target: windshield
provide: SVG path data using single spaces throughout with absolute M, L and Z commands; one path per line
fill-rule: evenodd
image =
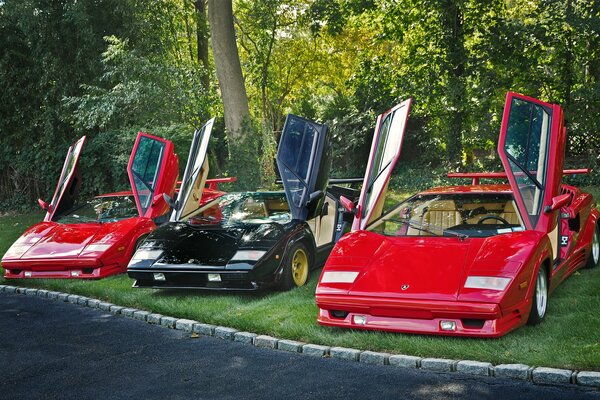
M 292 220 L 288 204 L 284 192 L 247 192 L 245 193 L 230 193 L 224 195 L 204 206 L 201 212 L 189 220 L 190 225 L 213 225 L 228 226 L 246 224 L 254 224 L 275 223 L 284 224 Z
M 60 223 L 84 223 L 97 222 L 101 223 L 110 222 L 115 222 L 120 220 L 139 216 L 133 196 L 108 196 L 106 197 L 97 197 L 77 205 L 56 220 Z
M 462 238 L 467 237 L 486 237 L 504 233 L 523 230 L 512 195 L 499 193 L 472 193 L 462 194 L 439 194 L 417 195 L 399 204 L 388 213 L 372 223 L 367 229 L 388 236 L 457 236 Z

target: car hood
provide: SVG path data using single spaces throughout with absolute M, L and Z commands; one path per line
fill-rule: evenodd
M 26 231 L 19 239 L 20 242 L 31 244 L 31 247 L 19 258 L 24 259 L 57 258 L 69 258 L 78 257 L 87 245 L 93 242 L 98 233 L 102 230 L 102 224 L 97 223 L 75 224 L 61 224 L 53 222 L 45 222 L 36 225 Z
M 161 256 L 157 261 L 157 266 L 189 264 L 208 266 L 225 266 L 240 248 L 250 249 L 269 249 L 275 245 L 285 231 L 285 227 L 276 223 L 254 224 L 226 227 L 219 226 L 209 227 L 204 226 L 200 227 L 178 222 L 164 225 L 156 230 L 146 239 L 145 246 L 164 250 Z
M 495 301 L 503 294 L 497 291 L 464 289 L 464 283 L 468 275 L 483 276 L 499 276 L 514 278 L 525 265 L 530 265 L 529 260 L 541 258 L 540 242 L 548 239 L 541 233 L 534 231 L 513 232 L 484 238 L 469 238 L 462 240 L 455 237 L 388 237 L 368 231 L 357 231 L 344 236 L 334 248 L 323 271 L 354 271 L 359 272 L 352 284 L 328 283 L 319 283 L 317 294 L 343 291 L 349 294 L 360 296 L 436 300 L 459 300 Z
M 466 262 L 473 243 L 471 240 L 463 240 L 453 237 L 408 237 L 398 238 L 384 237 L 378 244 L 372 243 L 374 252 L 363 271 L 359 274 L 350 290 L 350 294 L 389 297 L 399 297 L 409 299 L 456 300 L 461 286 L 464 280 Z M 368 232 L 364 233 L 369 236 L 375 234 Z

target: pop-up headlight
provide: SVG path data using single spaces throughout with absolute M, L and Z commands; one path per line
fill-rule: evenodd
M 320 282 L 323 283 L 353 283 L 358 275 L 358 272 L 352 271 L 327 271 L 324 272 Z
M 138 262 L 136 261 L 155 260 L 159 258 L 162 255 L 163 251 L 159 249 L 147 249 L 141 248 L 136 251 L 130 262 L 131 263 Z
M 511 280 L 510 278 L 500 277 L 473 276 L 472 276 L 469 276 L 466 281 L 464 286 L 465 288 L 480 289 L 486 289 L 491 290 L 502 291 L 506 289 Z
M 112 245 L 110 244 L 90 244 L 85 248 L 85 252 L 103 252 L 109 249 Z
M 30 248 L 32 244 L 30 243 L 21 242 L 17 241 L 10 247 L 4 255 L 4 258 L 16 258 L 20 257 Z
M 238 250 L 235 254 L 231 259 L 231 261 L 256 261 L 260 259 L 266 252 L 267 251 L 261 250 Z

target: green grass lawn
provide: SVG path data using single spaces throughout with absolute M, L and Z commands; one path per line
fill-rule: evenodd
M 314 272 L 308 286 L 287 292 L 268 292 L 256 294 L 228 294 L 191 291 L 159 291 L 131 288 L 132 281 L 123 275 L 96 281 L 56 280 L 37 280 L 7 281 L 0 278 L 0 283 L 56 290 L 98 298 L 118 304 L 182 318 L 188 318 L 207 323 L 227 326 L 256 333 L 320 344 L 419 356 L 488 361 L 494 363 L 523 363 L 534 366 L 543 366 L 585 370 L 600 370 L 600 268 L 578 272 L 559 287 L 550 298 L 546 321 L 537 327 L 526 326 L 499 339 L 456 338 L 346 330 L 319 326 L 316 322 L 317 308 L 313 299 L 318 272 Z M 25 228 L 42 218 L 41 213 L 0 217 L 0 255 L 4 253 Z M 600 198 L 600 189 L 593 189 L 594 194 Z

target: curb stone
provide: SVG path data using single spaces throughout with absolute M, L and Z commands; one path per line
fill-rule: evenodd
M 72 304 L 77 304 L 80 296 L 76 295 L 68 295 L 67 298 L 67 302 L 71 303 Z
M 111 313 L 116 315 L 122 313 L 120 312 L 126 308 L 124 307 L 110 304 L 108 312 L 109 310 Z
M 576 384 L 584 386 L 600 387 L 600 372 L 582 371 L 577 373 L 576 380 Z
M 472 375 L 485 376 L 491 376 L 494 369 L 493 365 L 491 363 L 472 361 L 459 361 L 456 366 L 456 371 L 460 373 Z
M 325 357 L 329 357 L 330 355 L 330 348 L 329 346 L 325 346 L 313 344 L 305 344 L 302 348 L 302 353 L 310 356 Z
M 248 332 L 235 332 L 234 337 L 234 341 L 249 344 L 253 344 L 254 340 L 258 335 L 254 333 Z
M 160 321 L 163 316 L 163 315 L 156 313 L 152 313 L 148 315 L 146 321 L 150 324 L 155 324 L 160 325 Z
M 147 321 L 147 317 L 151 314 L 150 312 L 141 310 L 138 310 L 133 313 L 133 318 L 138 320 Z
M 221 339 L 229 340 L 233 340 L 235 332 L 239 332 L 237 330 L 232 328 L 219 326 L 214 328 L 214 336 Z
M 270 336 L 264 335 L 259 335 L 254 338 L 254 346 L 262 348 L 277 349 L 278 339 L 275 338 Z
M 534 383 L 549 384 L 569 384 L 571 381 L 571 377 L 573 373 L 571 370 L 559 369 L 554 368 L 538 367 L 533 370 L 532 375 L 532 379 Z
M 87 306 L 91 308 L 98 308 L 100 301 L 96 299 L 89 299 L 87 303 Z
M 132 308 L 124 308 L 120 310 L 120 314 L 127 317 L 133 317 L 135 312 L 139 310 Z
M 175 328 L 176 318 L 166 316 L 162 316 L 160 320 L 160 324 L 161 326 L 165 326 L 169 328 Z
M 175 329 L 180 330 L 191 333 L 193 330 L 193 325 L 198 322 L 197 321 L 186 319 L 178 319 L 175 324 Z
M 206 336 L 214 336 L 215 332 L 216 326 L 208 324 L 199 323 L 195 323 L 193 327 L 193 332 L 196 333 Z
M 300 353 L 302 350 L 303 345 L 305 345 L 305 343 L 300 342 L 292 340 L 287 340 L 283 339 L 278 341 L 277 345 L 277 349 L 279 350 L 291 352 Z
M 363 351 L 359 357 L 359 362 L 363 363 L 381 365 L 387 365 L 390 355 L 391 354 L 378 352 L 368 351 Z
M 332 347 L 329 351 L 331 357 L 341 359 L 353 361 L 358 361 L 361 351 L 356 349 L 340 347 Z
M 391 365 L 406 368 L 420 368 L 422 358 L 421 357 L 405 355 L 393 355 L 388 358 L 389 365 Z
M 432 371 L 445 372 L 452 372 L 456 370 L 456 366 L 458 361 L 446 359 L 436 358 L 423 358 L 421 361 L 421 369 Z
M 527 380 L 536 384 L 553 385 L 566 385 L 570 384 L 600 389 L 600 371 L 575 371 L 564 369 L 541 367 L 533 367 L 523 364 L 501 364 L 494 366 L 490 363 L 466 360 L 451 360 L 436 358 L 424 358 L 406 355 L 395 355 L 342 347 L 332 347 L 281 339 L 249 332 L 241 332 L 231 328 L 206 324 L 184 319 L 178 319 L 147 311 L 124 307 L 88 297 L 54 291 L 4 285 L 0 285 L 0 292 L 13 293 L 52 299 L 81 305 L 143 320 L 150 324 L 159 324 L 166 327 L 202 334 L 245 343 L 254 343 L 255 347 L 260 347 L 300 353 L 310 356 L 331 357 L 371 364 L 379 364 L 443 372 L 456 372 L 473 375 Z
M 530 375 L 529 374 L 530 367 L 528 365 L 520 364 L 501 364 L 494 367 L 494 375 L 497 377 L 503 377 L 515 379 L 528 380 Z

